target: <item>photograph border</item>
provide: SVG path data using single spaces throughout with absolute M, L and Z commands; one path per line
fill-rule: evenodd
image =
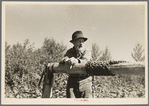
M 89 99 L 88 102 L 84 102 L 72 99 L 36 99 L 23 99 L 9 98 L 5 98 L 3 94 L 4 94 L 5 84 L 4 85 L 5 81 L 4 83 L 5 77 L 4 79 L 5 74 L 4 69 L 5 71 L 5 47 L 4 49 L 5 45 L 5 13 L 4 15 L 5 5 L 8 3 L 12 3 L 12 1 L 2 1 L 1 3 L 2 9 L 1 7 L 2 11 L 1 17 L 2 21 L 2 31 L 1 42 L 2 40 L 1 46 L 2 50 L 1 48 L 1 104 L 4 105 L 29 105 L 27 104 L 34 105 L 123 105 L 142 104 L 148 104 L 148 24 L 147 26 L 148 22 L 148 3 L 144 1 L 145 2 L 133 2 L 134 4 L 141 3 L 141 4 L 146 6 L 146 12 L 145 16 L 146 24 L 146 29 L 145 27 L 146 32 L 145 36 L 147 37 L 146 42 L 146 43 L 147 46 L 145 50 L 146 54 L 146 58 L 147 57 L 145 61 L 146 65 L 145 76 L 145 84 L 147 85 L 146 88 L 146 93 L 145 98 L 130 98 L 122 99 L 116 98 L 109 99 L 111 98 L 99 99 Z M 74 2 L 67 2 L 69 1 L 64 2 L 56 1 L 51 3 L 61 3 L 60 5 L 68 3 L 72 4 Z M 76 4 L 78 3 L 83 5 L 83 3 L 87 3 L 89 5 L 94 2 L 81 2 L 77 1 Z M 112 3 L 119 3 L 121 2 L 112 2 L 106 1 L 101 3 L 107 3 L 105 4 Z M 29 2 L 28 3 L 32 3 L 35 2 L 37 1 L 34 1 L 33 2 Z M 125 3 L 127 2 L 122 1 L 121 3 Z M 21 2 L 22 3 L 27 3 L 27 2 Z M 39 1 L 38 1 L 36 2 L 42 3 Z M 19 1 L 15 1 L 13 2 L 17 2 Z M 97 3 L 96 1 L 93 3 Z M 49 2 L 51 2 L 50 0 Z M 130 3 L 129 1 L 128 3 Z

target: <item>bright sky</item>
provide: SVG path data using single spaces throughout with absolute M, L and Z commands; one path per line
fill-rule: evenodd
M 146 4 L 148 4 L 144 2 L 136 3 L 116 3 L 108 2 L 104 3 L 100 2 L 92 3 L 57 3 L 59 4 L 54 3 L 50 3 L 46 2 L 47 3 L 42 2 L 34 3 L 33 2 L 27 3 L 15 3 L 11 3 L 5 4 L 5 40 L 10 44 L 15 44 L 18 42 L 22 43 L 25 39 L 29 39 L 31 43 L 34 43 L 36 48 L 41 47 L 45 38 L 48 37 L 48 38 L 52 37 L 58 42 L 62 42 L 69 48 L 73 46 L 69 41 L 71 40 L 72 33 L 77 30 L 81 30 L 83 32 L 84 36 L 88 38 L 88 40 L 85 44 L 90 50 L 93 43 L 95 43 L 99 46 L 100 50 L 104 50 L 107 45 L 110 51 L 111 51 L 112 59 L 116 60 L 120 60 L 133 61 L 131 54 L 136 43 L 140 43 L 145 49 L 146 45 L 146 41 L 147 37 L 146 30 L 146 16 L 145 18 L 146 12 Z

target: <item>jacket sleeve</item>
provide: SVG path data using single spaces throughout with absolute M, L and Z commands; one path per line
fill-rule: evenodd
M 82 56 L 79 60 L 78 58 L 79 63 L 84 63 L 84 64 L 88 62 L 89 60 L 90 62 L 91 56 L 91 50 L 87 49 L 83 52 L 85 53 L 82 53 Z

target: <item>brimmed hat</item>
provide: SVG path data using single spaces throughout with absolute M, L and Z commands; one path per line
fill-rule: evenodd
M 85 42 L 88 38 L 84 37 L 82 31 L 75 31 L 72 35 L 72 40 L 70 41 L 71 43 L 76 40 L 79 39 L 84 39 Z

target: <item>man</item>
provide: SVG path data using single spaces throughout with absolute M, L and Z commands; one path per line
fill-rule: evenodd
M 73 43 L 74 46 L 67 51 L 62 61 L 71 66 L 79 63 L 80 64 L 84 64 L 88 62 L 91 58 L 91 51 L 85 48 L 84 49 L 83 43 L 88 39 L 84 37 L 82 31 L 77 31 L 72 34 L 72 40 L 69 42 Z M 79 75 L 69 75 L 69 78 L 68 79 L 66 92 L 67 98 L 90 98 L 92 97 L 92 93 L 91 86 L 92 85 L 91 81 L 91 77 L 90 77 L 87 75 L 81 75 L 77 74 Z

